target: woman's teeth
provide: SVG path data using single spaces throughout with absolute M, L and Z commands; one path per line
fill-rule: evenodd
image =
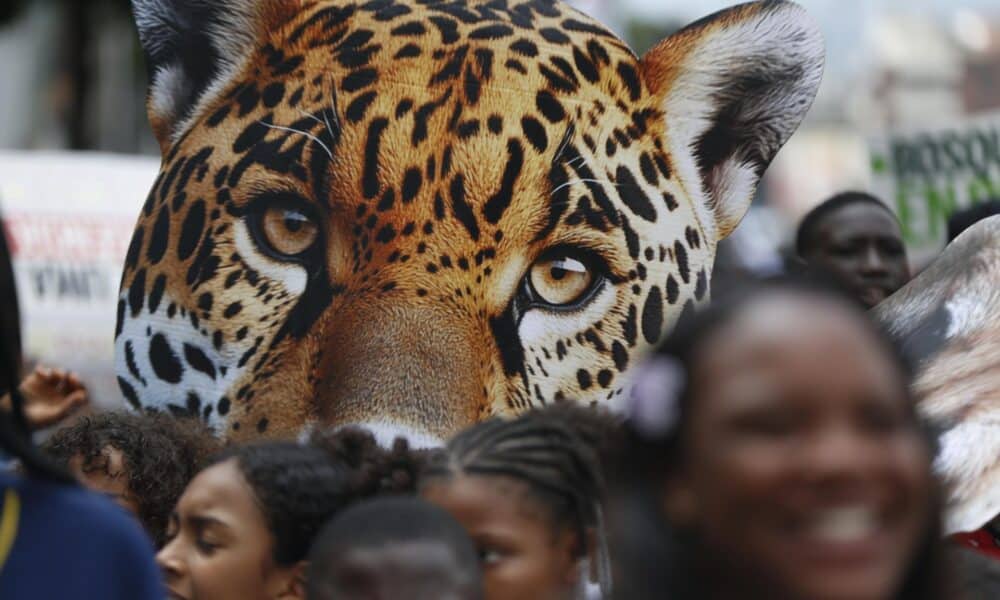
M 806 531 L 809 536 L 819 542 L 844 544 L 861 541 L 869 538 L 877 532 L 879 527 L 879 521 L 877 513 L 873 508 L 866 506 L 851 506 L 820 511 L 811 517 L 806 525 Z

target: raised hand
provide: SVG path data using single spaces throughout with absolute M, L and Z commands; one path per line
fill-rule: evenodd
M 24 398 L 24 415 L 29 428 L 34 431 L 47 428 L 64 420 L 89 402 L 89 396 L 86 388 L 76 375 L 63 370 L 38 367 L 23 380 L 19 388 Z M 3 398 L 1 405 L 5 408 L 10 408 L 10 396 Z

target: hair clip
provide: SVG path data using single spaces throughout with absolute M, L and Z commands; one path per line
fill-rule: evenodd
M 663 356 L 653 356 L 638 367 L 628 404 L 628 418 L 639 435 L 648 438 L 661 438 L 670 433 L 676 425 L 679 417 L 679 399 L 686 382 L 685 369 L 674 359 Z

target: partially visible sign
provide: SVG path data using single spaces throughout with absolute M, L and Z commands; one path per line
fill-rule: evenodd
M 118 288 L 125 255 L 139 211 L 159 169 L 157 159 L 94 154 L 0 152 L 0 217 L 10 245 L 18 288 L 24 351 L 29 360 L 78 371 L 91 389 L 96 403 L 106 406 L 119 404 L 120 395 L 114 380 L 114 333 Z
M 948 217 L 956 211 L 989 199 L 1000 198 L 1000 113 L 982 115 L 949 125 L 915 131 L 895 133 L 871 142 L 871 157 L 875 192 L 892 204 L 900 219 L 905 239 L 916 258 L 927 257 L 941 250 L 946 240 L 946 225 Z

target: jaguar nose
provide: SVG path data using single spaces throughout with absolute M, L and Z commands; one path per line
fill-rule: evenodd
M 432 307 L 362 305 L 358 303 L 339 308 L 324 342 L 326 349 L 321 367 L 322 380 L 316 410 L 322 423 L 329 425 L 365 424 L 372 428 L 383 444 L 390 444 L 397 433 L 404 433 L 414 445 L 434 446 L 475 422 L 488 412 L 482 373 L 486 370 L 481 363 L 489 353 L 482 347 L 484 336 L 476 336 L 474 319 L 462 319 L 451 312 Z

